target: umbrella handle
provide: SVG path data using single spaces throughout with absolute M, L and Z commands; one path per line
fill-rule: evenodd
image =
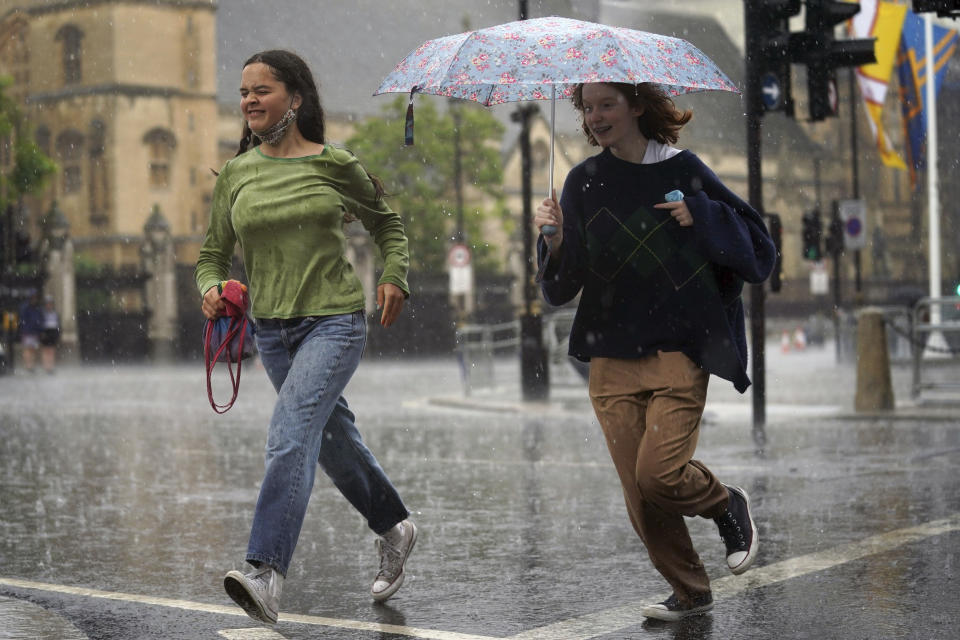
M 551 99 L 551 127 L 550 144 L 549 167 L 549 186 L 547 194 L 547 198 L 551 198 L 553 193 L 554 185 L 554 154 L 555 132 L 555 113 L 556 85 L 551 85 L 552 94 Z M 556 225 L 543 225 L 540 232 L 545 236 L 552 236 L 556 234 L 557 230 Z

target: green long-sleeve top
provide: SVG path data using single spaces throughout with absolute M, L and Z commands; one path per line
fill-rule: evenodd
M 379 247 L 384 263 L 379 283 L 393 283 L 409 295 L 406 279 L 409 263 L 407 240 L 401 218 L 381 199 L 377 199 L 374 186 L 356 157 L 346 150 L 326 145 L 321 154 L 299 158 L 275 158 L 264 155 L 258 146 L 226 162 L 215 184 L 209 227 L 196 265 L 195 278 L 201 295 L 227 277 L 236 243 L 240 243 L 247 275 L 253 316 L 259 318 L 289 318 L 347 313 L 364 308 L 362 285 L 346 255 L 346 241 L 342 226 L 348 213 L 359 219 Z

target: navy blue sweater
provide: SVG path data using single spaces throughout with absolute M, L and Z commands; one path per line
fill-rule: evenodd
M 619 159 L 607 149 L 574 167 L 565 181 L 560 203 L 564 215 L 562 248 L 558 256 L 550 256 L 542 237 L 537 242 L 544 298 L 552 305 L 563 305 L 582 293 L 570 337 L 569 354 L 586 362 L 592 357 L 635 358 L 658 351 L 681 351 L 706 371 L 728 380 L 742 393 L 749 386 L 742 292 L 743 282 L 760 283 L 770 275 L 775 261 L 775 249 L 761 216 L 722 184 L 718 177 L 694 154 L 686 150 L 665 161 L 651 164 L 636 164 Z M 681 190 L 695 223 L 684 228 L 665 210 L 652 208 L 674 189 Z

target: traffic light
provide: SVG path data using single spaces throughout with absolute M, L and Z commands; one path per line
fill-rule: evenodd
M 918 14 L 920 13 L 935 12 L 942 17 L 960 17 L 960 0 L 913 0 L 913 11 Z
M 836 115 L 838 97 L 834 70 L 839 67 L 859 66 L 876 62 L 874 50 L 875 38 L 843 40 L 834 40 L 835 25 L 849 19 L 860 11 L 859 4 L 832 0 L 806 0 L 805 31 L 791 35 L 790 43 L 794 61 L 807 65 L 809 114 L 812 121 L 818 121 Z
M 821 215 L 820 211 L 816 209 L 804 213 L 802 217 L 802 254 L 804 259 L 814 261 L 819 261 L 822 257 L 821 246 L 822 230 Z
M 843 223 L 839 215 L 838 204 L 834 202 L 833 212 L 827 235 L 825 239 L 825 251 L 836 259 L 843 251 L 844 247 L 844 236 Z
M 767 219 L 768 229 L 776 250 L 776 258 L 774 268 L 770 278 L 770 287 L 772 292 L 778 292 L 781 290 L 782 282 L 781 278 L 782 274 L 782 225 L 780 216 L 775 213 L 769 213 L 764 215 Z
M 754 94 L 756 103 L 750 106 L 754 113 L 760 114 L 766 111 L 783 111 L 789 117 L 793 117 L 793 107 L 790 66 L 791 60 L 790 37 L 788 19 L 800 12 L 801 0 L 745 0 L 745 28 L 747 67 L 754 81 L 760 85 Z

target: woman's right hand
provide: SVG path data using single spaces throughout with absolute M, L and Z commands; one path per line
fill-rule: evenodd
M 203 296 L 202 311 L 207 319 L 213 320 L 224 314 L 226 309 L 225 304 L 222 300 L 217 286 L 216 285 L 209 288 Z
M 551 235 L 543 235 L 545 241 L 549 249 L 552 254 L 557 252 L 562 244 L 563 236 L 563 214 L 556 197 L 556 192 L 554 188 L 550 197 L 543 200 L 536 210 L 533 222 L 539 233 L 543 234 L 543 226 L 550 225 L 554 227 L 556 231 Z

